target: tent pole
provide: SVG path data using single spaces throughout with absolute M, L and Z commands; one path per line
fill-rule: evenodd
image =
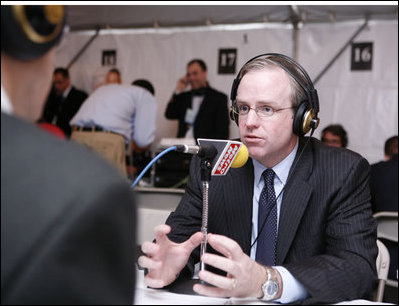
M 301 20 L 300 11 L 298 6 L 296 5 L 289 5 L 290 15 L 290 19 L 292 23 L 293 27 L 293 44 L 292 57 L 296 60 L 297 60 L 298 54 L 298 44 L 299 30 L 298 25 Z
M 96 32 L 86 43 L 78 52 L 75 56 L 70 62 L 67 66 L 67 68 L 68 70 L 83 53 L 99 34 L 100 28 L 98 28 L 97 27 Z
M 327 65 L 320 73 L 315 79 L 312 84 L 316 84 L 319 80 L 324 74 L 340 56 L 343 52 L 353 41 L 360 33 L 362 31 L 365 29 L 368 23 L 368 20 L 366 19 L 365 23 L 359 28 L 349 40 L 339 51 Z
M 293 26 L 293 57 L 296 61 L 298 57 L 298 40 L 299 34 L 298 23 L 294 23 Z

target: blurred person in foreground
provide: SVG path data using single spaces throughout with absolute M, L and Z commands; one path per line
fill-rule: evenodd
M 304 137 L 307 132 L 317 127 L 319 104 L 316 91 L 306 71 L 297 63 L 285 55 L 272 53 L 260 55 L 246 63 L 233 83 L 231 98 L 233 103 L 231 117 L 238 125 L 241 140 L 248 148 L 250 159 L 242 168 L 230 169 L 226 176 L 212 178 L 209 184 L 209 214 L 207 242 L 207 251 L 201 258 L 207 269 L 198 272 L 199 279 L 206 283 L 195 284 L 192 290 L 202 295 L 218 297 L 250 297 L 282 303 L 332 303 L 369 297 L 377 283 L 376 266 L 377 249 L 376 240 L 376 222 L 372 217 L 369 186 L 369 163 L 356 152 L 329 147 L 312 137 Z M 143 254 L 137 263 L 148 270 L 144 282 L 150 287 L 161 288 L 191 277 L 195 271 L 195 264 L 199 262 L 200 244 L 203 238 L 201 230 L 202 208 L 202 195 L 200 173 L 200 159 L 195 155 L 192 160 L 189 179 L 185 193 L 175 211 L 170 214 L 165 224 L 155 227 L 155 241 L 142 243 Z
M 115 170 L 84 148 L 61 139 L 37 127 L 34 123 L 38 118 L 50 86 L 56 45 L 62 36 L 66 13 L 63 6 L 2 6 L 1 13 L 1 304 L 78 304 L 132 304 L 134 296 L 135 275 L 134 262 L 136 213 L 133 194 L 129 186 Z

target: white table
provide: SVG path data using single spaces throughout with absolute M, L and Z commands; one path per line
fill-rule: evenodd
M 172 293 L 162 289 L 155 289 L 147 288 L 144 283 L 144 274 L 143 270 L 137 270 L 136 275 L 136 282 L 135 299 L 134 304 L 139 305 L 283 305 L 279 303 L 267 303 L 255 298 L 217 298 L 195 295 L 191 295 Z M 395 304 L 381 303 L 365 300 L 355 300 L 351 301 L 347 301 L 335 304 L 336 305 L 393 305 Z

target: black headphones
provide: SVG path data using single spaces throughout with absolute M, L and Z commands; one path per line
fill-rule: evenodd
M 247 64 L 260 57 L 265 57 L 278 65 L 288 73 L 300 86 L 304 91 L 307 98 L 298 105 L 295 112 L 293 124 L 293 131 L 297 136 L 302 136 L 312 130 L 312 135 L 319 123 L 319 119 L 317 115 L 319 111 L 319 102 L 317 92 L 309 76 L 301 65 L 291 58 L 285 55 L 277 53 L 267 53 L 256 56 L 245 63 L 234 80 L 231 91 L 232 108 L 236 106 L 237 100 L 236 102 L 237 89 L 241 80 L 240 76 L 243 69 Z M 238 124 L 238 115 L 232 110 L 230 112 L 230 118 Z M 306 85 L 301 81 L 298 74 L 298 70 L 306 80 Z M 297 70 L 297 71 L 292 71 L 285 65 L 292 64 Z
M 1 6 L 1 50 L 13 57 L 22 60 L 31 60 L 42 56 L 58 43 L 63 33 L 66 20 L 66 12 L 64 6 L 58 5 L 34 5 L 30 6 L 16 5 Z

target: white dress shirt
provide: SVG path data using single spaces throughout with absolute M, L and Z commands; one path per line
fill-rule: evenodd
M 258 208 L 260 195 L 264 186 L 264 181 L 262 177 L 262 172 L 268 169 L 257 161 L 253 159 L 254 171 L 254 184 L 253 207 L 252 223 L 251 244 L 252 245 L 250 257 L 255 260 L 257 244 L 255 240 L 258 234 Z M 284 187 L 286 184 L 289 172 L 295 158 L 296 153 L 298 149 L 298 141 L 290 154 L 282 161 L 271 169 L 275 171 L 274 186 L 277 202 L 277 223 L 278 225 L 280 214 Z M 274 266 L 279 271 L 282 278 L 283 286 L 282 297 L 275 302 L 290 303 L 307 298 L 307 291 L 292 275 L 288 270 L 281 266 Z
M 186 109 L 188 110 L 186 111 L 191 113 L 192 118 L 191 121 L 193 122 L 186 122 L 191 124 L 189 128 L 186 133 L 185 138 L 194 138 L 194 122 L 200 107 L 203 101 L 204 97 L 204 95 L 200 96 L 193 96 L 192 99 L 192 105 L 191 109 Z M 187 118 L 187 113 L 186 114 L 186 120 Z
M 110 84 L 104 85 L 96 89 L 83 103 L 79 110 L 70 122 L 70 125 L 87 126 L 89 127 L 94 125 L 102 127 L 105 131 L 111 131 L 123 135 L 127 144 L 131 139 L 140 147 L 145 147 L 153 142 L 155 137 L 157 105 L 156 101 L 152 94 L 144 88 L 133 85 Z

